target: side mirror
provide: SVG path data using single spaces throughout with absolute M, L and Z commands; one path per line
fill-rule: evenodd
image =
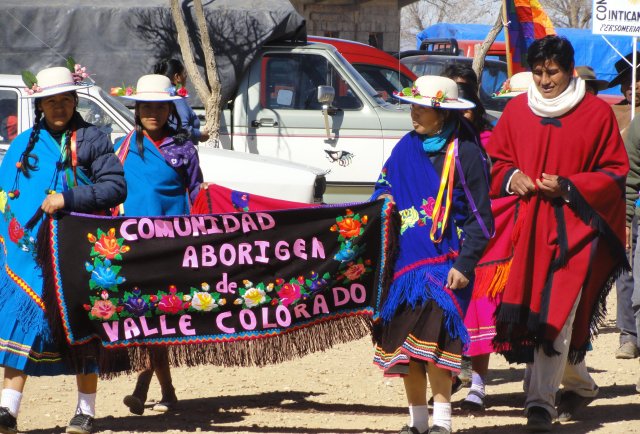
M 330 106 L 333 102 L 335 97 L 335 89 L 331 86 L 322 85 L 317 87 L 317 96 L 318 102 L 324 105 Z

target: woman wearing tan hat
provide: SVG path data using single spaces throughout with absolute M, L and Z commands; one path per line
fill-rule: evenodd
M 135 130 L 115 144 L 116 152 L 124 167 L 128 190 L 127 200 L 120 206 L 120 213 L 127 216 L 137 216 L 182 215 L 190 213 L 192 203 L 200 188 L 203 178 L 196 149 L 190 139 L 187 131 L 179 127 L 181 123 L 174 102 L 183 98 L 175 94 L 175 89 L 167 76 L 153 74 L 143 76 L 138 80 L 135 92 L 122 97 L 135 101 Z M 143 414 L 149 387 L 154 371 L 161 386 L 162 399 L 152 408 L 156 411 L 166 412 L 178 401 L 172 383 L 166 347 L 159 346 L 149 349 L 150 367 L 139 374 L 134 392 L 124 398 L 124 402 L 133 414 Z M 177 119 L 178 130 L 173 129 L 169 123 L 170 115 Z M 145 312 L 135 312 L 139 315 Z
M 402 219 L 399 242 L 399 251 L 390 288 L 382 297 L 380 317 L 374 329 L 376 352 L 374 360 L 388 376 L 403 376 L 409 406 L 410 420 L 400 434 L 451 433 L 451 409 L 450 400 L 453 375 L 460 371 L 462 351 L 469 339 L 463 320 L 470 295 L 475 266 L 493 231 L 493 223 L 488 194 L 488 170 L 476 131 L 463 118 L 461 111 L 473 108 L 473 103 L 458 97 L 458 87 L 452 79 L 436 76 L 424 76 L 417 79 L 413 88 L 404 89 L 398 98 L 411 104 L 411 115 L 414 130 L 405 135 L 394 148 L 377 181 L 373 199 L 388 198 L 394 201 Z M 433 423 L 430 429 L 426 394 L 428 377 L 433 394 Z
M 42 298 L 43 279 L 41 270 L 36 261 L 35 237 L 41 221 L 33 214 L 38 208 L 51 215 L 58 211 L 92 212 L 109 209 L 126 198 L 126 187 L 121 164 L 114 155 L 110 139 L 94 126 L 85 122 L 76 110 L 78 102 L 76 90 L 92 86 L 82 81 L 87 76 L 85 70 L 72 62 L 68 68 L 58 67 L 44 69 L 35 76 L 28 73 L 23 74 L 35 107 L 35 120 L 33 128 L 22 133 L 11 143 L 0 168 L 0 284 L 0 363 L 4 368 L 4 381 L 0 402 L 0 433 L 17 433 L 17 417 L 27 376 L 63 375 L 77 373 L 78 406 L 65 432 L 86 434 L 92 432 L 97 383 L 97 368 L 95 360 L 84 360 L 83 366 L 71 367 L 64 363 L 45 317 L 45 308 Z

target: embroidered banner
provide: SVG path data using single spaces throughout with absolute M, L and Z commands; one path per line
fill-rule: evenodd
M 340 207 L 328 207 L 246 213 L 170 217 L 112 218 L 81 215 L 69 215 L 50 222 L 49 250 L 51 259 L 45 266 L 45 276 L 51 275 L 45 297 L 55 313 L 51 319 L 54 334 L 62 335 L 72 357 L 97 357 L 104 371 L 139 369 L 145 364 L 135 356 L 135 349 L 147 345 L 170 345 L 174 363 L 198 364 L 203 363 L 244 365 L 274 363 L 364 336 L 368 333 L 371 318 L 376 311 L 387 259 L 385 252 L 391 239 L 389 219 L 392 205 L 379 201 Z M 129 367 L 115 366 L 108 350 L 128 348 Z

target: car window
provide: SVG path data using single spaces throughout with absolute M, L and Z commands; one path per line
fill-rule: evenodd
M 310 54 L 269 53 L 263 56 L 262 72 L 261 103 L 264 108 L 279 109 L 318 110 L 323 106 L 317 101 L 317 88 L 322 85 L 334 87 L 335 92 L 334 107 L 348 110 L 359 109 L 363 106 L 361 101 L 332 65 L 323 56 Z
M 355 64 L 354 67 L 362 76 L 386 102 L 397 103 L 400 101 L 393 97 L 393 92 L 401 90 L 406 87 L 412 87 L 413 81 L 408 77 L 396 70 L 376 65 L 360 64 Z
M 15 90 L 7 89 L 0 89 L 0 144 L 8 144 L 15 138 L 18 132 L 18 94 Z
M 119 124 L 96 102 L 80 94 L 77 110 L 85 121 L 94 125 L 101 131 L 109 136 L 113 142 L 118 138 L 127 134 Z

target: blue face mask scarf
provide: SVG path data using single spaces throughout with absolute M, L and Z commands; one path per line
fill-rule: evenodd
M 425 152 L 429 153 L 436 152 L 440 150 L 444 147 L 452 133 L 455 127 L 455 122 L 449 121 L 443 125 L 443 128 L 440 133 L 434 136 L 426 136 L 426 138 L 423 142 L 423 148 Z

